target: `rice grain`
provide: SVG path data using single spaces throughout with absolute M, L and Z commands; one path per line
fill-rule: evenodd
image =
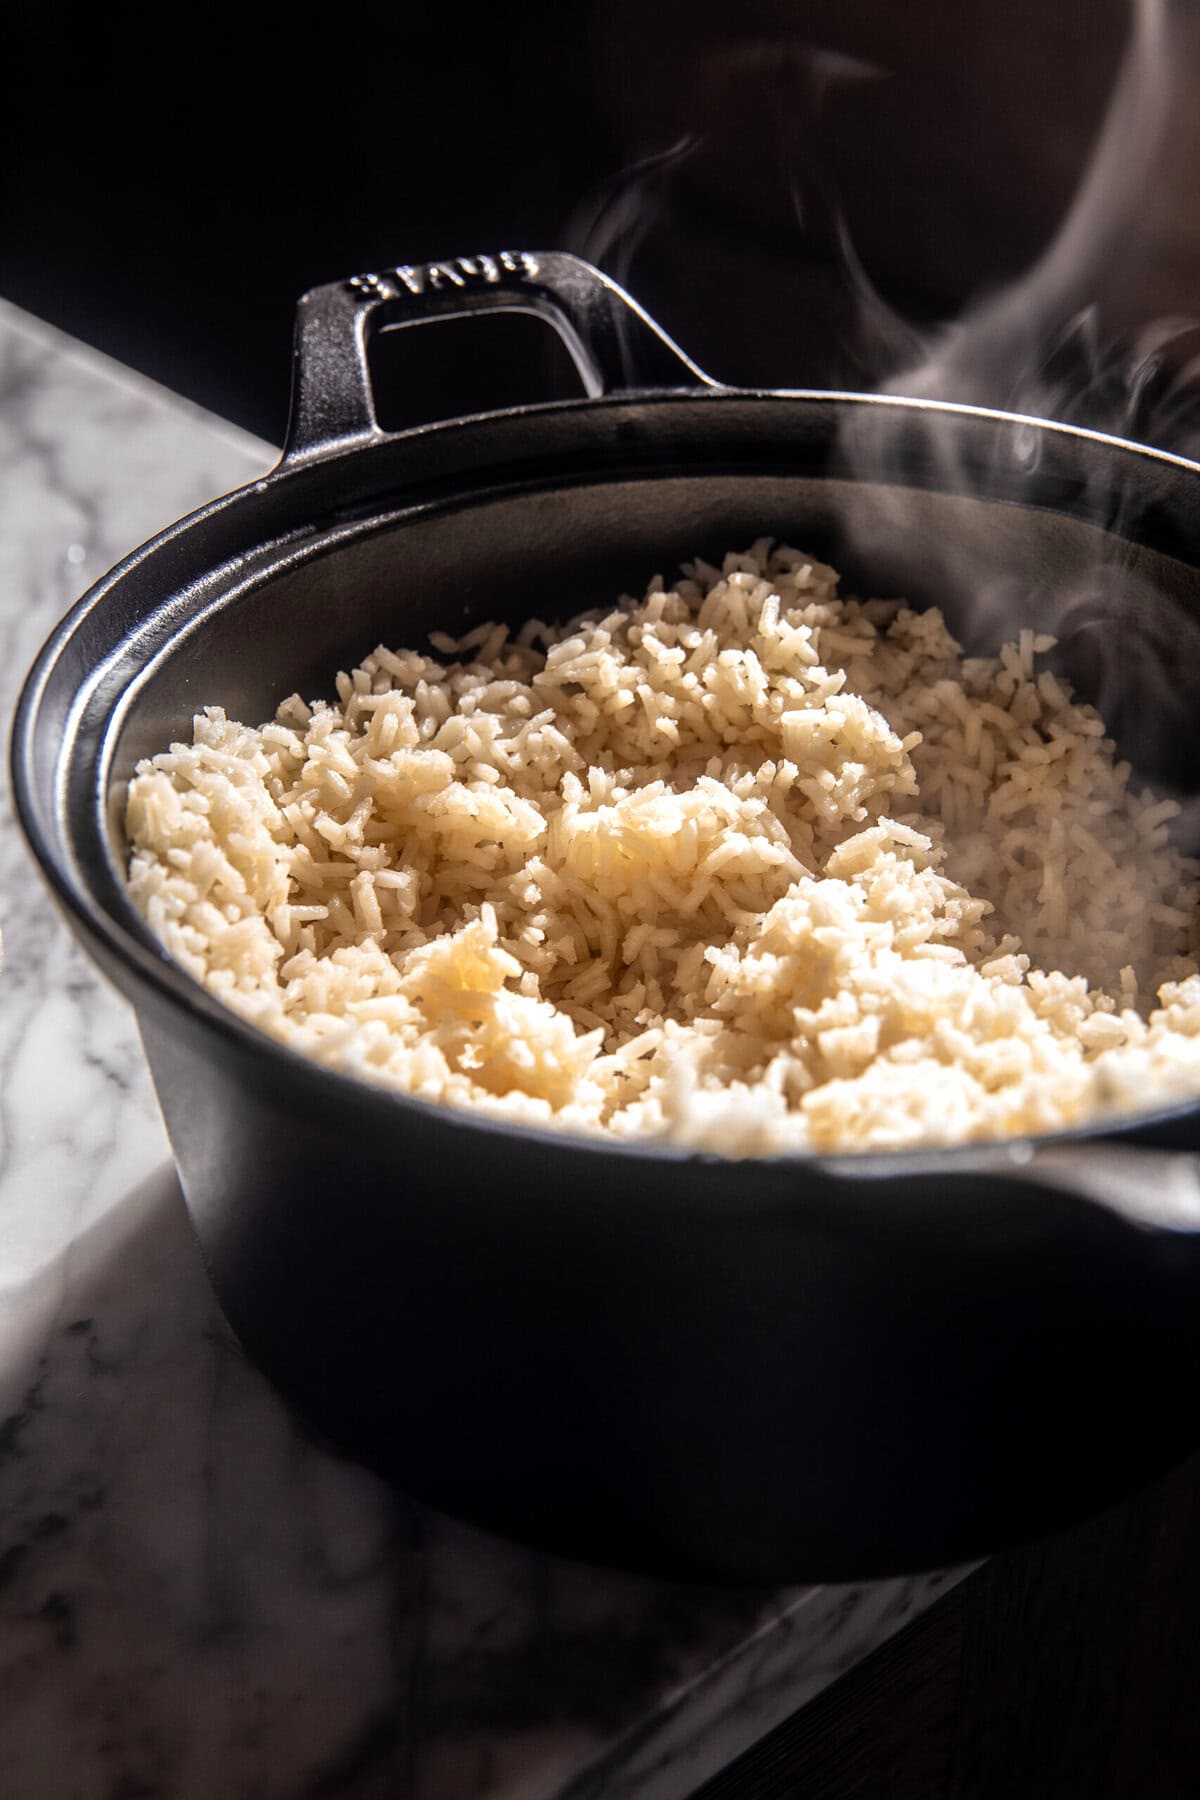
M 1169 842 L 1176 802 L 1136 790 L 1096 714 L 1040 663 L 1054 639 L 1025 629 L 994 658 L 964 658 L 937 611 L 839 597 L 833 570 L 765 539 L 716 568 L 695 562 L 677 584 L 555 626 L 482 624 L 460 639 L 434 634 L 436 656 L 381 647 L 335 682 L 336 700 L 285 699 L 272 722 L 253 730 L 212 706 L 196 716 L 192 739 L 138 765 L 127 800 L 131 896 L 172 957 L 252 1024 L 316 1059 L 421 1098 L 568 1131 L 666 1139 L 727 1155 L 895 1147 L 1050 1131 L 1200 1093 L 1199 868 Z

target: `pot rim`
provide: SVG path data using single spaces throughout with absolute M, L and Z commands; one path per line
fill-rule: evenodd
M 869 407 L 905 414 L 959 417 L 995 427 L 1026 427 L 1060 442 L 1087 444 L 1200 478 L 1200 462 L 1094 429 L 963 403 L 848 390 L 739 388 L 710 383 L 700 387 L 626 390 L 468 414 L 392 432 L 375 431 L 369 441 L 333 443 L 316 455 L 285 453 L 266 475 L 232 490 L 175 521 L 124 557 L 71 606 L 43 643 L 22 685 L 11 730 L 10 763 L 15 815 L 41 873 L 72 928 L 137 1009 L 142 997 L 166 1009 L 180 1008 L 207 1031 L 309 1083 L 316 1082 L 343 1111 L 379 1104 L 411 1110 L 425 1121 L 575 1156 L 608 1157 L 652 1165 L 663 1162 L 818 1173 L 842 1189 L 872 1190 L 895 1178 L 940 1175 L 1020 1175 L 1042 1148 L 1146 1137 L 1197 1115 L 1200 1101 L 1184 1101 L 1051 1133 L 962 1144 L 836 1152 L 802 1151 L 744 1157 L 703 1151 L 661 1140 L 591 1136 L 564 1128 L 520 1123 L 417 1097 L 304 1056 L 243 1019 L 176 964 L 135 914 L 120 920 L 81 880 L 46 822 L 36 790 L 35 740 L 46 689 L 64 648 L 85 620 L 130 574 L 159 559 L 188 534 L 318 470 L 357 467 L 392 446 L 562 415 L 684 401 L 687 407 L 753 402 Z M 302 560 L 328 546 L 340 527 L 329 517 L 292 550 Z M 229 597 L 278 573 L 289 559 L 286 543 L 275 557 L 224 592 Z M 341 521 L 341 530 L 370 531 L 380 524 L 379 515 Z M 749 1195 L 729 1195 L 729 1207 L 745 1211 Z M 75 694 L 73 712 L 88 689 L 80 687 Z M 56 800 L 60 798 L 60 762 L 56 766 Z M 798 1183 L 794 1200 L 801 1205 L 805 1189 Z M 129 978 L 130 994 L 113 969 Z M 393 501 L 388 516 L 405 511 Z

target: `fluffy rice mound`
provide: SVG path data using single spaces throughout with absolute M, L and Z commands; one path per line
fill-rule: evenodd
M 964 659 L 938 612 L 839 597 L 833 570 L 764 540 L 718 569 L 697 562 L 676 585 L 557 626 L 481 626 L 459 641 L 434 637 L 435 655 L 379 648 L 337 685 L 336 701 L 287 699 L 271 724 L 251 729 L 212 706 L 195 718 L 193 739 L 139 765 L 127 801 L 131 895 L 172 957 L 244 1018 L 307 1056 L 419 1097 L 544 1127 L 662 1139 L 729 1155 L 865 1149 L 1038 1133 L 1200 1092 L 1199 866 L 1171 847 L 1167 825 L 1176 804 L 1133 789 L 1098 716 L 1037 662 L 1054 640 L 1025 631 L 993 659 Z

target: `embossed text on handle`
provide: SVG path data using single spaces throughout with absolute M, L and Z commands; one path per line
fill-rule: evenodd
M 346 284 L 354 293 L 373 300 L 389 300 L 421 296 L 427 291 L 464 291 L 495 286 L 506 279 L 533 280 L 540 273 L 537 259 L 528 252 L 502 251 L 496 254 L 482 254 L 417 265 L 402 265 L 392 270 L 356 275 Z

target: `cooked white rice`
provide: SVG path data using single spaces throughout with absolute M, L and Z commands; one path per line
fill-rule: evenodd
M 129 790 L 130 886 L 136 904 L 175 960 L 248 1021 L 308 1056 L 425 1099 L 570 1131 L 666 1139 L 730 1155 L 871 1148 L 1038 1133 L 1200 1092 L 1200 975 L 1196 924 L 1199 869 L 1168 842 L 1173 803 L 1133 789 L 1098 716 L 1038 662 L 1053 641 L 1025 630 L 994 659 L 964 659 L 938 612 L 838 598 L 833 570 L 765 540 L 717 568 L 691 564 L 677 585 L 555 627 L 482 625 L 459 641 L 435 635 L 436 655 L 380 648 L 337 684 L 337 701 L 285 700 L 272 724 L 249 728 L 212 706 L 194 719 L 194 739 L 140 764 Z

